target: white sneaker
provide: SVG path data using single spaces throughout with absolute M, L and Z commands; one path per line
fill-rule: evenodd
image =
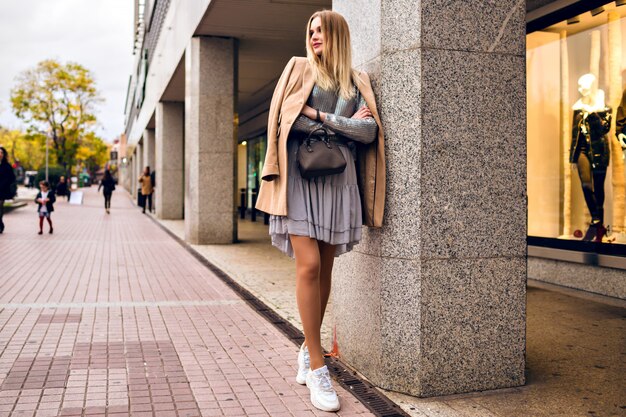
M 296 378 L 296 382 L 299 384 L 304 385 L 306 384 L 306 379 L 310 366 L 310 357 L 308 349 L 306 346 L 302 345 L 298 354 L 297 363 L 298 361 L 298 370 Z
M 340 405 L 338 397 L 331 383 L 329 372 L 327 366 L 322 366 L 324 367 L 309 371 L 306 378 L 306 383 L 310 391 L 311 404 L 322 411 L 332 412 L 340 410 Z

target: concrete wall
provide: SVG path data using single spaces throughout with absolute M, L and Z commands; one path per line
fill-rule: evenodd
M 140 112 L 132 127 L 128 137 L 128 144 L 134 144 L 138 142 L 150 120 L 184 53 L 188 43 L 210 4 L 211 0 L 199 0 L 190 2 L 185 0 L 172 0 L 163 24 L 163 27 L 168 29 L 161 32 L 154 53 L 154 57 L 150 63 L 150 75 L 146 81 L 146 95 Z

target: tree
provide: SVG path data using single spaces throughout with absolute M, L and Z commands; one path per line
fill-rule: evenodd
M 18 161 L 25 170 L 37 170 L 44 166 L 45 162 L 45 135 L 29 135 L 17 130 L 8 130 L 0 127 L 0 144 L 6 148 L 12 163 Z M 54 157 L 50 159 L 50 164 L 53 165 L 57 162 Z
M 95 173 L 97 169 L 105 165 L 109 158 L 109 147 L 103 140 L 96 136 L 93 132 L 88 132 L 82 139 L 81 144 L 78 148 L 76 155 L 77 162 L 79 163 L 91 173 Z
M 70 62 L 64 65 L 54 60 L 46 60 L 41 62 L 33 69 L 26 70 L 18 76 L 17 84 L 11 91 L 11 102 L 14 114 L 28 125 L 28 134 L 32 136 L 49 134 L 51 138 L 52 152 L 58 162 L 66 171 L 76 163 L 77 153 L 81 146 L 84 138 L 91 134 L 96 122 L 95 109 L 96 105 L 103 101 L 95 87 L 95 82 L 90 72 L 79 64 Z

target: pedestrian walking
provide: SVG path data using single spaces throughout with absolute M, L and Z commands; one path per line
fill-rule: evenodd
M 68 188 L 65 176 L 61 176 L 59 180 L 59 182 L 56 187 L 56 195 L 59 196 L 66 196 L 67 200 L 69 200 L 69 195 Z
M 110 170 L 106 169 L 104 174 L 104 178 L 100 182 L 98 189 L 98 193 L 102 187 L 103 188 L 104 202 L 105 210 L 108 215 L 110 212 L 110 205 L 111 201 L 112 193 L 115 189 L 115 181 L 112 176 Z
M 3 233 L 5 226 L 3 219 L 4 209 L 4 202 L 15 197 L 15 184 L 16 178 L 12 167 L 8 160 L 8 153 L 4 147 L 0 147 L 0 234 Z
M 143 175 L 138 179 L 141 184 L 141 193 L 144 197 L 143 202 L 143 213 L 145 213 L 147 204 L 149 212 L 152 212 L 152 194 L 154 189 L 151 175 L 149 166 L 146 166 L 144 170 Z
M 309 387 L 312 405 L 321 410 L 334 412 L 341 407 L 324 361 L 320 338 L 320 330 L 330 293 L 334 258 L 351 250 L 360 240 L 362 224 L 381 228 L 384 203 L 385 183 L 384 139 L 368 74 L 352 70 L 349 28 L 345 20 L 339 13 L 325 10 L 313 14 L 306 26 L 306 58 L 295 57 L 290 60 L 278 82 L 270 105 L 268 125 L 268 144 L 257 208 L 270 214 L 270 232 L 273 245 L 296 260 L 296 297 L 305 337 L 297 358 L 298 370 L 296 381 Z M 331 165 L 330 160 L 340 162 Z
M 38 204 L 39 226 L 39 230 L 38 234 L 41 235 L 43 232 L 43 222 L 45 217 L 49 225 L 49 233 L 52 234 L 53 232 L 53 226 L 51 218 L 51 214 L 54 210 L 53 204 L 54 204 L 56 200 L 54 192 L 50 188 L 50 184 L 46 181 L 42 181 L 38 184 L 40 185 L 40 190 L 36 196 L 34 201 Z

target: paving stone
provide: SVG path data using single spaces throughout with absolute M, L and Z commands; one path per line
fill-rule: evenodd
M 248 411 L 261 415 L 316 415 L 308 399 L 308 389 L 294 383 L 297 348 L 270 323 L 254 311 L 229 288 L 150 219 L 133 206 L 127 194 L 121 189 L 114 194 L 110 216 L 104 212 L 100 195 L 93 188 L 85 190 L 84 205 L 75 206 L 59 200 L 53 216 L 55 234 L 37 236 L 33 204 L 4 218 L 7 226 L 0 243 L 3 259 L 3 279 L 0 286 L 0 412 L 16 416 L 168 416 L 246 415 Z M 371 415 L 358 401 L 355 409 L 352 395 L 340 389 L 339 394 L 346 404 L 346 413 Z M 287 390 L 296 401 L 283 401 Z

